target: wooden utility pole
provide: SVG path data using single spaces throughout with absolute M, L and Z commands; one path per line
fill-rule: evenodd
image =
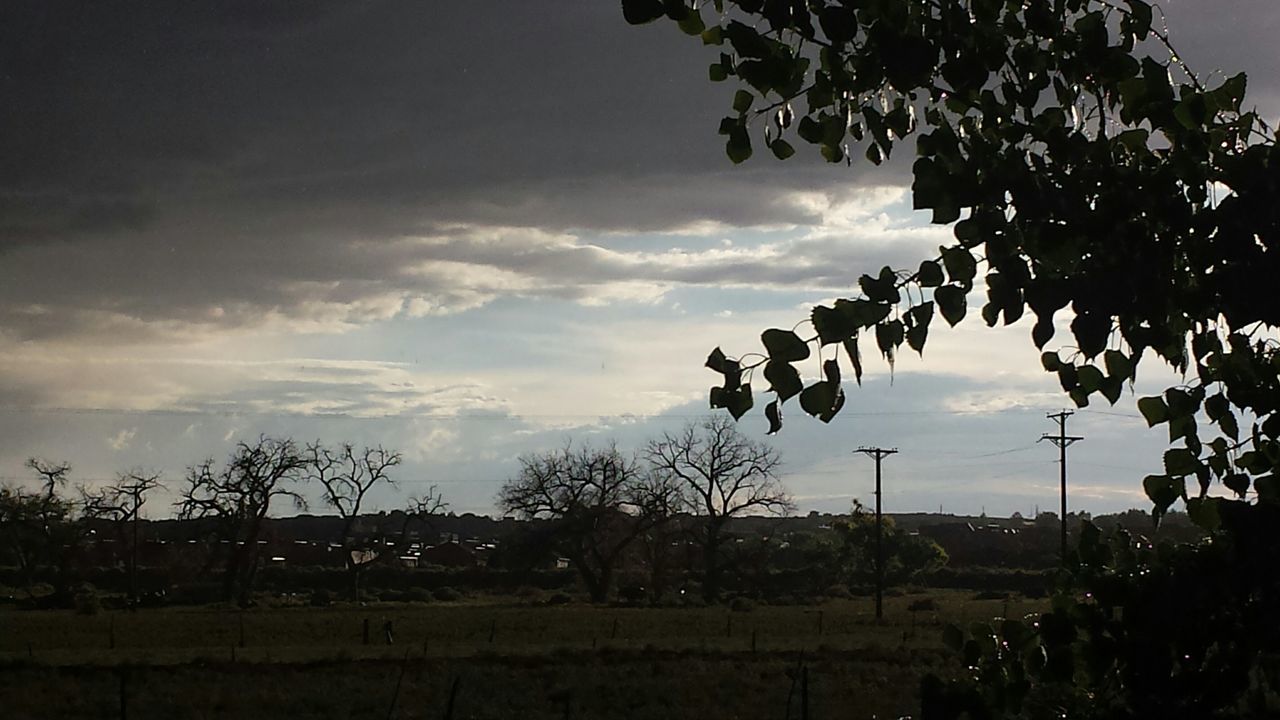
M 876 503 L 875 507 L 876 529 L 876 576 L 875 615 L 877 622 L 882 621 L 883 617 L 883 609 L 882 605 L 884 581 L 884 565 L 883 546 L 882 537 L 883 533 L 882 516 L 881 463 L 883 458 L 898 452 L 896 448 L 889 449 L 863 446 L 856 451 L 873 458 L 875 462 L 875 493 Z
M 1046 433 L 1039 440 L 1047 440 L 1057 446 L 1060 452 L 1060 496 L 1061 562 L 1065 565 L 1067 560 L 1068 542 L 1067 517 L 1067 457 L 1066 450 L 1072 443 L 1085 439 L 1081 436 L 1067 436 L 1066 431 L 1066 421 L 1074 412 L 1069 410 L 1063 410 L 1059 412 L 1046 414 L 1048 418 L 1058 423 L 1059 430 L 1057 435 Z

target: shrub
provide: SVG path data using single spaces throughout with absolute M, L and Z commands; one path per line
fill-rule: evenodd
M 323 589 L 319 589 L 312 592 L 309 599 L 309 604 L 314 607 L 328 607 L 332 602 L 332 598 L 329 592 Z
M 98 595 L 96 590 L 92 585 L 84 584 L 76 588 L 73 600 L 75 610 L 78 614 L 85 615 L 95 615 L 102 610 L 101 600 Z
M 825 590 L 824 595 L 831 598 L 848 599 L 852 598 L 853 596 L 847 585 L 841 584 L 835 584 L 830 586 Z
M 572 602 L 572 598 L 569 594 L 562 592 L 555 592 L 546 601 L 548 605 L 563 605 Z
M 515 590 L 512 594 L 516 600 L 522 603 L 533 604 L 538 604 L 545 602 L 546 594 L 543 590 L 536 587 L 526 585 L 522 585 Z
M 936 601 L 930 597 L 925 597 L 912 601 L 907 608 L 911 612 L 932 611 L 938 610 Z
M 402 600 L 410 602 L 431 602 L 434 598 L 430 589 L 418 586 L 413 586 L 402 594 Z
M 444 586 L 434 591 L 434 599 L 444 602 L 449 602 L 461 600 L 463 596 L 459 591 L 449 586 Z
M 737 596 L 730 602 L 730 609 L 735 612 L 751 612 L 755 607 L 755 602 L 749 598 L 742 596 Z

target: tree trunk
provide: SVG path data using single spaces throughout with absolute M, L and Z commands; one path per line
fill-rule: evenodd
M 356 563 L 351 560 L 349 555 L 347 561 L 351 582 L 351 600 L 358 603 L 360 600 L 361 574 L 363 569 L 362 565 Z
M 720 576 L 719 555 L 720 539 L 717 533 L 708 537 L 704 546 L 703 597 L 709 603 L 715 602 L 719 599 L 720 591 Z

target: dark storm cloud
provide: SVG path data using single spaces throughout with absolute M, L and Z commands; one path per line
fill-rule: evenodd
M 795 201 L 794 192 L 855 186 L 864 170 L 822 165 L 808 152 L 785 164 L 758 156 L 744 168 L 730 168 L 714 130 L 732 87 L 708 84 L 704 65 L 715 54 L 667 23 L 641 29 L 625 26 L 616 2 L 331 2 L 89 3 L 28 0 L 0 6 L 0 332 L 40 338 L 75 332 L 125 340 L 257 323 L 273 317 L 319 323 L 357 324 L 394 315 L 413 301 L 442 312 L 467 309 L 509 292 L 580 298 L 607 282 L 833 284 L 822 268 L 841 269 L 866 257 L 849 242 L 790 246 L 783 257 L 704 255 L 687 258 L 612 254 L 585 245 L 567 246 L 557 233 L 662 231 L 709 223 L 744 227 L 818 224 L 823 211 Z M 1168 10 L 1176 44 L 1196 68 L 1249 69 L 1256 97 L 1275 99 L 1276 55 L 1269 49 L 1279 13 L 1271 0 L 1214 4 L 1171 0 Z M 402 237 L 437 237 L 452 225 L 463 228 L 461 241 L 406 247 Z M 899 166 L 873 175 L 877 182 L 902 182 Z M 474 269 L 461 283 L 457 268 L 442 261 Z
M 65 215 L 82 199 L 112 195 L 172 213 L 175 205 L 208 205 L 233 217 L 321 207 L 336 201 L 382 217 L 381 224 L 412 224 L 425 207 L 435 219 L 508 223 L 518 219 L 541 226 L 651 227 L 688 220 L 694 213 L 674 202 L 688 187 L 680 174 L 722 172 L 725 164 L 712 128 L 725 109 L 723 92 L 708 92 L 704 77 L 705 51 L 670 27 L 628 28 L 614 3 L 333 3 L 326 6 L 289 3 L 197 3 L 138 5 L 27 2 L 7 5 L 2 25 L 6 96 L 21 99 L 0 112 L 5 169 L 0 184 L 9 204 L 42 201 L 50 232 L 69 233 Z M 590 193 L 594 179 L 608 184 L 658 174 L 678 190 L 666 196 L 651 186 L 646 204 Z M 811 187 L 831 179 L 824 174 L 802 181 Z M 584 202 L 554 201 L 582 192 Z M 699 218 L 716 209 L 695 205 Z

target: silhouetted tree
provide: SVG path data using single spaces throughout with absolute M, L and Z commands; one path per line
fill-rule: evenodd
M 399 532 L 400 544 L 404 544 L 412 533 L 416 532 L 421 539 L 428 540 L 434 532 L 434 525 L 433 518 L 446 512 L 450 504 L 445 501 L 437 485 L 432 484 L 422 494 L 411 496 L 402 511 L 404 515 L 403 523 Z
M 834 522 L 832 528 L 839 540 L 838 562 L 840 578 L 849 585 L 870 586 L 875 583 L 876 542 L 876 525 L 875 514 L 866 510 L 859 501 L 855 500 L 850 515 Z M 883 517 L 882 539 L 885 562 L 884 578 L 886 585 L 901 584 L 946 564 L 948 555 L 935 541 L 923 536 L 910 534 L 898 528 L 892 517 Z
M 81 488 L 81 494 L 85 517 L 111 521 L 116 528 L 119 539 L 125 541 L 126 535 L 125 528 L 130 526 L 132 533 L 127 541 L 129 548 L 129 597 L 135 605 L 139 598 L 138 583 L 138 559 L 140 547 L 141 510 L 150 492 L 162 486 L 160 473 L 136 469 L 119 475 L 112 484 L 95 490 Z
M 678 434 L 665 433 L 662 438 L 649 442 L 644 454 L 654 473 L 679 489 L 679 500 L 687 511 L 701 517 L 700 529 L 693 537 L 702 550 L 703 593 L 708 600 L 717 599 L 721 577 L 726 563 L 724 553 L 727 524 L 734 518 L 756 514 L 787 514 L 794 506 L 776 474 L 781 464 L 779 453 L 767 444 L 749 439 L 738 432 L 732 420 L 723 416 L 713 416 L 687 424 Z
M 298 510 L 306 507 L 305 499 L 295 488 L 306 477 L 307 461 L 292 439 L 280 439 L 261 436 L 255 443 L 239 442 L 223 468 L 217 468 L 212 458 L 188 469 L 185 487 L 176 505 L 181 519 L 213 519 L 217 532 L 217 539 L 225 546 L 223 584 L 224 598 L 248 604 L 259 564 L 259 544 L 265 520 L 277 499 L 288 499 Z
M 550 537 L 555 547 L 578 572 L 594 602 L 605 602 L 612 587 L 615 572 L 625 553 L 637 537 L 668 518 L 671 501 L 668 492 L 669 486 L 643 470 L 634 459 L 623 456 L 613 444 L 599 450 L 585 445 L 575 449 L 567 445 L 561 450 L 521 457 L 519 475 L 503 484 L 497 501 L 503 512 L 527 519 L 551 520 Z
M 351 577 L 352 601 L 358 601 L 361 571 L 368 563 L 363 553 L 358 553 L 364 546 L 353 537 L 353 529 L 367 493 L 380 483 L 394 485 L 388 472 L 403 461 L 400 453 L 387 450 L 380 445 L 356 451 L 352 443 L 344 443 L 335 450 L 326 447 L 317 441 L 306 447 L 304 454 L 308 468 L 308 480 L 318 483 L 323 488 L 322 501 L 335 510 L 342 520 L 340 544 L 343 548 L 345 564 Z

